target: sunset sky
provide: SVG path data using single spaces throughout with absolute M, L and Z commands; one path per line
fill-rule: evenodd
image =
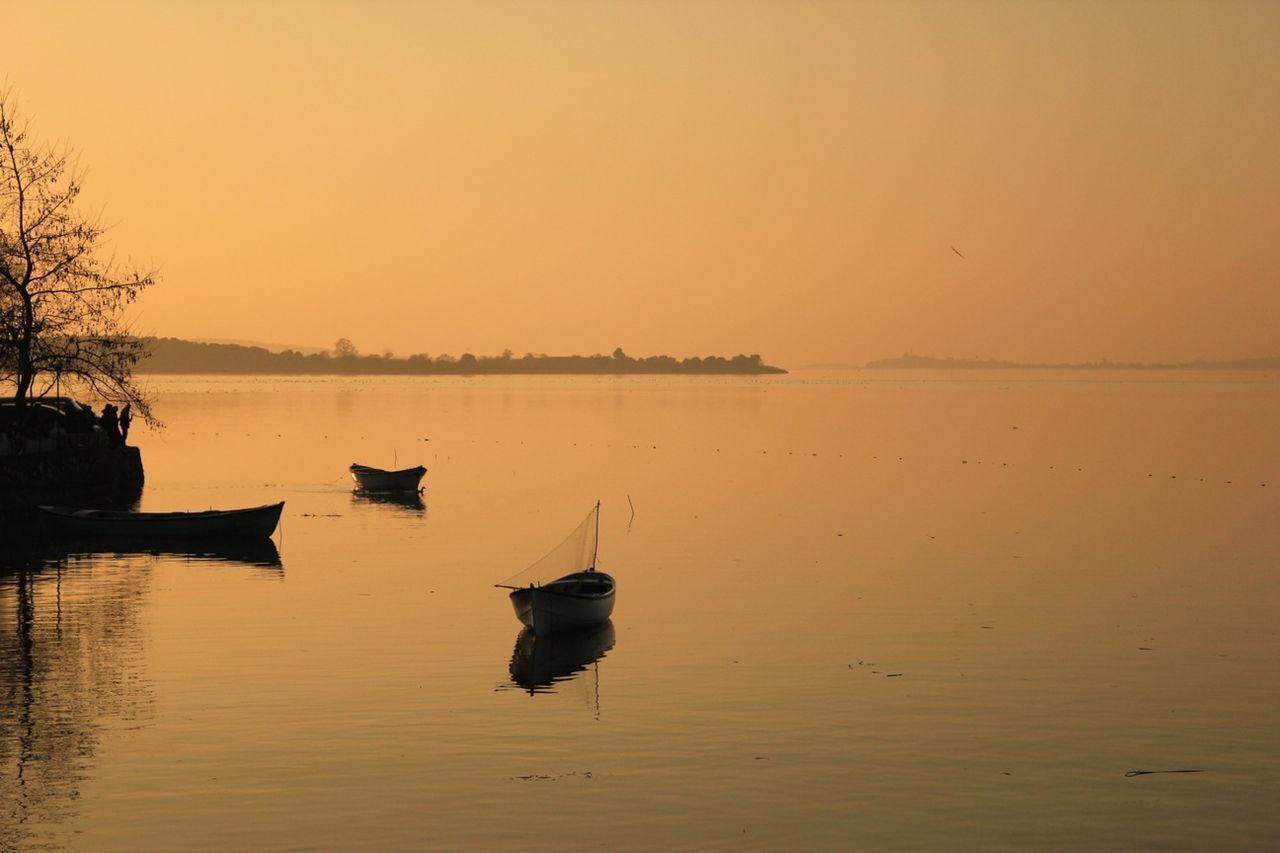
M 143 297 L 134 326 L 139 333 L 326 347 L 345 335 L 364 353 L 609 353 L 693 355 L 759 353 L 776 365 L 853 362 L 906 353 L 1035 361 L 1220 359 L 1280 354 L 1280 2 L 1032 2 L 356 2 L 97 2 L 5 3 L 0 75 L 39 137 L 74 148 L 87 172 L 85 205 L 104 214 L 116 253 L 156 266 L 163 280 Z

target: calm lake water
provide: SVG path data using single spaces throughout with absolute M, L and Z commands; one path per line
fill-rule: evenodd
M 148 471 L 142 509 L 195 509 L 287 501 L 273 549 L 261 554 L 55 553 L 21 560 L 8 542 L 0 579 L 0 849 L 146 850 L 691 849 L 1266 850 L 1280 845 L 1280 634 L 1280 378 L 1273 374 L 803 372 L 772 378 L 154 378 L 164 433 L 134 429 Z M 543 555 L 601 500 L 600 566 L 619 580 L 611 628 L 560 644 L 524 639 L 499 582 Z M 383 467 L 428 466 L 422 506 L 353 497 L 345 467 L 353 461 Z

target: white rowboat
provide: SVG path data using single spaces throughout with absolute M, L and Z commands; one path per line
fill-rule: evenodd
M 567 575 L 541 586 L 531 586 L 511 591 L 510 598 L 517 618 L 539 635 L 599 625 L 609 620 L 613 610 L 617 584 L 610 575 L 592 569 Z
M 517 618 L 537 635 L 601 625 L 610 619 L 616 599 L 616 581 L 611 575 L 596 570 L 599 528 L 599 502 L 562 544 L 527 569 L 497 586 L 510 589 L 509 596 Z M 541 582 L 545 576 L 553 579 Z

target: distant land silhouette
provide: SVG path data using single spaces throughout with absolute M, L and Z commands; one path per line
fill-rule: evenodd
M 993 370 L 1280 370 L 1280 357 L 1267 357 L 1238 360 L 1214 361 L 1200 360 L 1187 362 L 1165 363 L 1114 362 L 1106 360 L 1077 363 L 1027 363 L 993 360 L 941 358 L 905 354 L 899 357 L 876 360 L 865 364 L 866 369 Z
M 266 342 L 255 340 L 209 338 L 211 339 L 195 339 L 191 342 L 199 343 L 222 344 L 232 344 L 251 348 L 256 347 L 265 349 L 270 352 L 277 353 L 292 350 L 305 355 L 317 354 L 325 351 L 324 347 L 310 347 L 301 345 Z
M 765 364 L 760 355 L 713 356 L 678 359 L 665 355 L 634 358 L 617 348 L 612 355 L 560 356 L 528 353 L 518 358 L 509 349 L 500 356 L 477 356 L 467 352 L 460 356 L 416 354 L 406 357 L 358 354 L 347 340 L 338 341 L 338 355 L 325 351 L 306 354 L 292 349 L 274 353 L 265 347 L 231 343 L 196 342 L 172 338 L 152 338 L 147 345 L 151 356 L 136 367 L 138 373 L 169 374 L 459 375 L 568 374 L 785 374 L 787 370 Z

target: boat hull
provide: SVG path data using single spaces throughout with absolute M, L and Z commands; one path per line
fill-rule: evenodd
M 390 492 L 417 491 L 420 487 L 420 481 L 428 469 L 422 466 L 392 471 L 374 468 L 353 463 L 349 469 L 357 489 L 372 492 Z
M 69 536 L 208 540 L 262 538 L 269 537 L 278 525 L 284 502 L 264 506 L 226 510 L 212 510 L 192 512 L 131 512 L 46 506 L 39 507 L 45 523 L 52 532 Z
M 602 572 L 586 571 L 567 575 L 543 586 L 521 588 L 510 592 L 510 598 L 517 618 L 536 634 L 542 635 L 600 625 L 609 620 L 613 611 L 616 593 L 616 583 L 612 577 Z

